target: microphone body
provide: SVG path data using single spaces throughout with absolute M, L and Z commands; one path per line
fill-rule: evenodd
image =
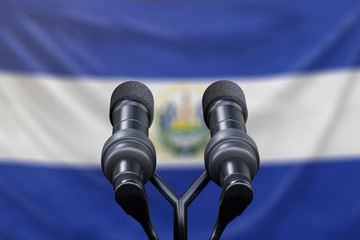
M 115 191 L 122 181 L 132 181 L 144 184 L 150 179 L 155 170 L 156 164 L 156 155 L 154 146 L 148 137 L 148 129 L 150 125 L 149 112 L 143 104 L 134 100 L 123 100 L 115 107 L 112 113 L 113 135 L 108 139 L 103 148 L 102 157 L 102 168 L 106 177 L 114 186 Z
M 211 134 L 211 138 L 205 149 L 205 167 L 214 182 L 218 185 L 226 188 L 235 178 L 247 185 L 252 190 L 251 183 L 257 172 L 259 167 L 259 157 L 256 145 L 252 138 L 248 136 L 246 132 L 244 111 L 239 104 L 231 100 L 217 100 L 208 109 L 206 117 L 206 122 Z

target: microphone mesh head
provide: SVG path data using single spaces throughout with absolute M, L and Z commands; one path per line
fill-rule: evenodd
M 153 120 L 154 104 L 154 99 L 152 94 L 149 88 L 143 84 L 139 82 L 135 81 L 128 81 L 119 85 L 113 92 L 111 97 L 110 106 L 110 120 L 112 123 L 112 115 L 113 111 L 117 105 L 119 103 L 125 100 L 134 100 L 141 103 L 142 104 L 148 109 L 149 113 L 149 126 L 150 126 Z
M 203 95 L 202 102 L 205 122 L 207 118 L 207 113 L 210 107 L 215 101 L 220 100 L 230 100 L 235 102 L 239 104 L 243 110 L 244 117 L 245 121 L 246 122 L 248 115 L 248 113 L 246 103 L 245 96 L 241 88 L 235 83 L 231 81 L 225 80 L 221 80 L 211 84 L 205 91 Z

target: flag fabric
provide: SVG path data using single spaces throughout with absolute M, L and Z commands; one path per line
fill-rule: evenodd
M 206 87 L 214 81 L 225 79 L 238 83 L 245 92 L 249 113 L 247 132 L 256 141 L 260 155 L 260 168 L 253 182 L 254 198 L 250 206 L 225 229 L 222 239 L 271 239 L 360 240 L 360 2 L 355 0 L 308 1 L 260 0 L 196 1 L 148 1 L 52 0 L 15 1 L 1 0 L 0 8 L 0 239 L 147 239 L 142 227 L 116 204 L 112 187 L 101 171 L 100 160 L 102 146 L 113 131 L 108 118 L 110 97 L 114 88 L 124 81 L 133 80 L 142 82 L 151 89 L 155 100 L 155 116 L 149 135 L 157 150 L 157 171 L 178 194 L 182 194 L 204 170 L 203 151 L 211 136 L 202 119 L 201 98 Z M 188 239 L 208 239 L 215 223 L 221 188 L 211 181 L 188 208 Z M 146 188 L 152 220 L 160 239 L 173 239 L 173 208 L 148 181 Z

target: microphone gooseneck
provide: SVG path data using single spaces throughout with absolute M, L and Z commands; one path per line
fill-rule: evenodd
M 210 130 L 211 138 L 207 145 L 204 153 L 205 159 L 205 167 L 211 178 L 214 182 L 222 188 L 219 204 L 218 218 L 212 234 L 211 239 L 218 239 L 228 223 L 243 212 L 252 200 L 253 194 L 251 182 L 257 173 L 259 166 L 259 154 L 255 143 L 247 134 L 245 125 L 248 115 L 244 93 L 238 85 L 230 81 L 224 80 L 213 83 L 209 86 L 204 93 L 203 98 L 203 105 L 204 119 L 206 124 Z
M 111 96 L 110 111 L 110 120 L 113 126 L 113 134 L 107 141 L 103 147 L 101 165 L 102 163 L 102 169 L 107 179 L 113 184 L 116 200 L 126 213 L 138 221 L 144 229 L 149 239 L 158 239 L 154 228 L 151 222 L 149 213 L 148 202 L 144 186 L 154 173 L 156 165 L 156 155 L 154 146 L 148 137 L 148 131 L 153 119 L 154 100 L 151 92 L 146 86 L 139 82 L 131 81 L 120 84 L 115 90 Z

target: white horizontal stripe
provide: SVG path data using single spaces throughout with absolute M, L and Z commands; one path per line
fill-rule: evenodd
M 247 127 L 248 133 L 257 143 L 262 163 L 270 163 L 296 161 L 305 161 L 310 158 L 360 155 L 360 82 L 360 70 L 340 70 L 342 71 L 308 74 L 275 76 L 260 79 L 232 78 L 227 79 L 237 82 L 243 89 L 246 95 L 249 112 Z M 0 159 L 21 162 L 69 165 L 99 165 L 102 146 L 111 133 L 112 129 L 108 119 L 109 99 L 114 88 L 121 82 L 134 79 L 108 79 L 104 81 L 86 78 L 79 79 L 44 75 L 26 75 L 3 73 L 0 77 L 1 86 L 0 91 Z M 155 106 L 159 105 L 173 85 L 177 88 L 196 88 L 201 99 L 201 94 L 210 83 L 216 79 L 171 79 L 158 81 L 154 79 L 135 79 L 145 83 L 152 90 L 155 100 Z M 175 159 L 158 149 L 158 132 L 155 126 L 151 126 L 150 137 L 157 147 L 158 165 L 203 165 L 201 153 L 194 159 Z

